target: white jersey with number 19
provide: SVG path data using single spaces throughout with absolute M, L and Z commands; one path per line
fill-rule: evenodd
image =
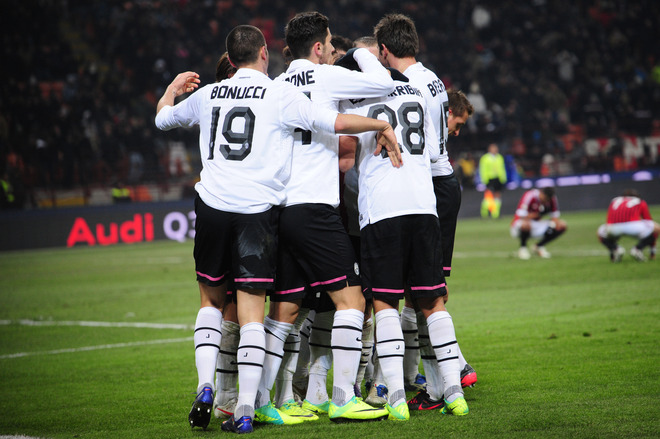
M 333 133 L 337 112 L 312 105 L 308 98 L 291 84 L 272 80 L 259 71 L 251 69 L 239 69 L 233 77 L 218 83 L 206 85 L 173 107 L 167 105 L 156 116 L 156 125 L 162 130 L 200 125 L 199 145 L 203 168 L 195 188 L 204 203 L 221 211 L 249 214 L 267 211 L 271 206 L 285 204 L 285 185 L 290 175 L 295 128 L 315 132 L 322 130 Z
M 437 161 L 433 162 L 431 166 L 433 176 L 446 176 L 453 174 L 453 168 L 449 160 L 447 148 L 448 132 L 448 112 L 449 108 L 448 97 L 444 83 L 439 79 L 435 73 L 423 66 L 421 62 L 417 62 L 409 67 L 402 73 L 409 78 L 411 84 L 419 89 L 423 94 L 437 134 L 440 147 L 440 155 Z

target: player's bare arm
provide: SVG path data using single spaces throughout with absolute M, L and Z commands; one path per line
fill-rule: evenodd
M 340 136 L 339 141 L 339 168 L 341 172 L 346 172 L 354 166 L 355 160 L 355 155 L 357 147 L 358 141 L 357 137 L 353 136 Z
M 343 114 L 339 113 L 335 121 L 335 133 L 348 134 L 356 134 L 369 131 L 377 131 L 377 138 L 378 144 L 375 155 L 379 154 L 382 148 L 385 147 L 392 163 L 393 167 L 400 167 L 402 164 L 401 152 L 398 145 L 394 131 L 389 123 L 385 121 L 352 114 Z
M 168 106 L 173 106 L 175 98 L 182 95 L 193 91 L 198 88 L 200 81 L 199 76 L 196 72 L 189 71 L 178 74 L 172 82 L 167 88 L 158 103 L 157 108 L 157 113 L 160 112 L 163 107 Z

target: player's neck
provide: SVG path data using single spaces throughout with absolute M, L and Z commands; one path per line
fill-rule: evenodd
M 267 64 L 261 62 L 257 62 L 255 63 L 251 63 L 239 66 L 240 69 L 250 69 L 255 70 L 266 75 L 268 75 L 267 68 Z
M 409 67 L 417 63 L 416 59 L 413 57 L 398 58 L 392 57 L 388 57 L 389 66 L 399 71 L 399 72 L 403 72 Z
M 315 56 L 313 54 L 309 56 L 304 58 L 300 58 L 298 59 L 303 59 L 308 61 L 314 64 L 320 65 L 321 63 L 319 57 Z

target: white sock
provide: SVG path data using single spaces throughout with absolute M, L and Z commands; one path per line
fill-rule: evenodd
M 405 349 L 405 344 L 398 313 L 396 309 L 385 309 L 376 313 L 376 347 L 381 370 L 388 390 L 388 402 L 393 407 L 397 406 L 400 402 L 405 402 L 405 396 L 403 372 L 403 360 Z
M 332 401 L 339 406 L 343 405 L 354 396 L 354 386 L 361 355 L 362 346 L 362 342 L 361 338 L 364 319 L 364 313 L 356 309 L 335 311 L 332 333 L 332 351 L 334 363 L 333 380 L 333 390 Z
M 254 418 L 254 405 L 257 397 L 258 389 L 261 378 L 265 353 L 265 333 L 263 323 L 251 322 L 242 326 L 240 330 L 240 339 L 237 353 L 239 389 L 238 398 L 234 415 L 236 420 L 244 416 L 248 416 Z
M 419 336 L 421 360 L 423 364 L 427 383 L 426 391 L 433 400 L 440 401 L 443 397 L 444 385 L 440 368 L 435 355 L 435 352 L 429 338 L 427 322 L 422 312 L 416 313 Z
M 458 355 L 459 363 L 459 367 L 461 371 L 464 369 L 467 364 L 467 362 L 463 355 L 459 345 L 457 344 Z
M 445 400 L 450 403 L 459 396 L 464 395 L 460 383 L 460 372 L 455 332 L 452 319 L 448 312 L 444 311 L 437 311 L 427 318 L 427 324 L 431 343 L 432 343 L 444 382 L 444 387 L 443 391 Z
M 197 392 L 201 391 L 203 387 L 210 386 L 215 390 L 214 381 L 216 364 L 222 336 L 221 330 L 222 320 L 222 313 L 217 309 L 213 307 L 202 307 L 198 312 L 195 325 L 194 339 L 195 351 L 195 360 L 198 376 L 198 387 Z
M 284 343 L 294 324 L 276 321 L 267 316 L 264 318 L 264 327 L 266 335 L 266 352 L 262 377 L 259 388 L 258 399 L 256 407 L 264 406 L 270 402 L 270 393 L 281 365 L 284 352 Z
M 332 354 L 333 354 L 331 342 L 334 312 L 330 311 L 316 314 L 309 338 L 310 363 L 306 399 L 310 402 L 317 405 L 328 401 L 327 386 L 327 376 L 333 361 Z
M 307 315 L 307 309 L 304 313 L 300 312 L 284 344 L 284 355 L 281 366 L 276 378 L 276 390 L 274 399 L 278 408 L 288 401 L 294 400 L 294 396 L 292 386 L 292 382 L 296 367 L 300 348 L 300 330 Z
M 414 309 L 409 307 L 404 306 L 400 316 L 401 326 L 405 344 L 405 351 L 403 363 L 404 381 L 410 383 L 414 382 L 419 370 L 420 355 L 418 333 L 418 327 Z
M 372 357 L 374 344 L 374 330 L 373 319 L 371 317 L 363 323 L 362 334 L 362 344 L 361 357 L 355 384 L 361 386 L 365 376 L 366 371 Z
M 309 310 L 300 330 L 300 348 L 293 380 L 299 383 L 306 383 L 308 378 L 310 357 L 309 343 L 309 339 L 311 331 L 311 328 L 315 319 L 316 312 L 313 310 Z
M 222 323 L 222 338 L 216 366 L 216 400 L 224 402 L 237 396 L 237 390 L 238 370 L 236 362 L 236 354 L 238 347 L 240 335 L 240 326 L 234 322 L 224 320 Z

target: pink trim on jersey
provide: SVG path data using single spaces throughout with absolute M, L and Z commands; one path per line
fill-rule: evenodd
M 443 267 L 443 270 L 447 271 L 451 271 L 451 267 Z
M 331 280 L 316 282 L 309 285 L 313 287 L 321 285 L 326 285 L 339 281 L 347 279 L 345 275 L 334 279 L 332 279 Z
M 275 291 L 275 295 L 276 294 L 280 295 L 293 293 L 302 291 L 306 288 L 304 287 L 299 287 L 301 288 L 296 288 L 287 290 L 279 291 Z
M 404 289 L 390 289 L 376 288 L 372 288 L 373 293 L 374 292 L 389 293 L 403 293 L 404 291 Z
M 272 282 L 275 280 L 272 278 L 235 278 L 234 281 L 237 282 Z
M 203 277 L 208 279 L 212 281 L 218 281 L 224 278 L 225 276 L 225 274 L 224 274 L 219 277 L 215 278 L 203 273 L 196 271 L 196 274 Z
M 415 291 L 418 290 L 433 290 L 447 286 L 446 285 L 446 283 L 444 283 L 434 286 L 425 286 L 411 287 L 411 290 Z

